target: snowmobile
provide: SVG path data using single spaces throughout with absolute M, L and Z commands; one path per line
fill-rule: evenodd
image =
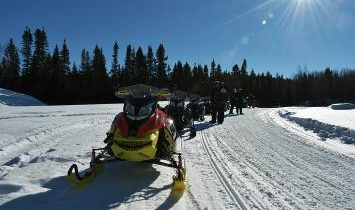
M 194 120 L 200 121 L 204 121 L 205 117 L 204 119 L 205 112 L 203 104 L 199 99 L 200 99 L 200 96 L 196 94 L 193 94 L 189 96 L 189 101 L 190 101 L 187 105 L 187 109 L 191 110 L 189 112 L 191 116 L 190 117 Z
M 181 133 L 185 127 L 189 128 L 190 132 L 190 138 L 192 138 L 196 136 L 196 130 L 193 119 L 192 120 L 191 110 L 186 108 L 185 103 L 186 97 L 187 99 L 187 95 L 185 92 L 181 91 L 174 91 L 171 96 L 170 99 L 170 103 L 165 108 L 170 116 L 172 117 L 174 121 L 175 127 L 178 133 Z
M 123 112 L 119 113 L 115 118 L 104 142 L 106 144 L 103 148 L 93 149 L 90 165 L 89 169 L 85 172 L 80 173 L 76 164 L 74 164 L 68 169 L 67 177 L 69 181 L 81 185 L 90 182 L 101 169 L 105 163 L 124 161 L 143 162 L 150 162 L 154 164 L 170 167 L 175 169 L 176 173 L 173 177 L 173 190 L 184 191 L 185 185 L 186 168 L 181 153 L 176 151 L 177 141 L 176 131 L 173 121 L 164 110 L 158 104 L 157 98 L 166 97 L 170 95 L 168 91 L 159 89 L 145 85 L 134 85 L 128 87 L 119 89 L 116 93 L 116 97 L 124 98 L 124 105 Z
M 203 105 L 205 111 L 205 115 L 210 115 L 212 110 L 212 106 L 211 99 L 208 97 L 203 97 L 199 99 L 201 104 Z

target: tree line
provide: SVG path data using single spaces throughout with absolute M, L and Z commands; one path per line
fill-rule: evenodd
M 22 35 L 21 48 L 16 47 L 12 38 L 4 47 L 3 54 L 0 66 L 0 87 L 18 91 L 35 97 L 49 104 L 74 104 L 97 103 L 112 103 L 118 101 L 114 97 L 114 91 L 121 87 L 141 83 L 163 88 L 176 88 L 187 92 L 200 94 L 202 96 L 210 95 L 214 81 L 223 81 L 227 90 L 231 91 L 235 88 L 242 89 L 245 97 L 250 96 L 256 97 L 257 106 L 264 107 L 301 105 L 326 105 L 336 102 L 355 102 L 355 71 L 350 69 L 338 71 L 327 68 L 323 71 L 315 72 L 310 72 L 306 70 L 299 70 L 291 79 L 278 74 L 273 75 L 269 72 L 263 73 L 255 73 L 254 69 L 249 70 L 246 59 L 244 59 L 241 65 L 236 64 L 230 70 L 222 70 L 221 65 L 213 59 L 209 65 L 195 64 L 191 65 L 187 62 L 178 61 L 172 66 L 167 64 L 168 56 L 162 43 L 154 52 L 152 46 L 148 46 L 145 52 L 140 46 L 136 49 L 130 45 L 126 46 L 124 64 L 119 64 L 119 46 L 117 41 L 113 44 L 111 69 L 106 69 L 106 59 L 100 46 L 96 45 L 92 53 L 82 48 L 80 64 L 70 63 L 70 53 L 66 39 L 60 46 L 56 45 L 51 53 L 48 48 L 48 40 L 46 31 L 42 28 L 32 32 L 30 28 L 26 27 Z

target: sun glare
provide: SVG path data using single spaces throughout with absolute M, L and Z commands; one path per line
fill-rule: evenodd
M 278 23 L 280 30 L 283 30 L 291 34 L 298 31 L 302 31 L 305 24 L 311 24 L 315 27 L 320 28 L 332 21 L 332 14 L 334 14 L 333 8 L 338 0 L 280 0 L 279 2 L 285 4 L 285 8 L 278 20 Z

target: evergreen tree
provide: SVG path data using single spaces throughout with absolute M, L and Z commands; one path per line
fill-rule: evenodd
M 171 76 L 172 70 L 170 66 L 171 65 L 167 65 L 166 74 L 167 72 L 167 83 L 170 84 L 171 80 Z
M 136 66 L 137 78 L 137 83 L 146 84 L 148 84 L 148 80 L 149 76 L 147 69 L 146 63 L 146 59 L 141 48 L 142 47 L 139 47 L 136 54 L 135 58 L 136 62 L 135 61 Z
M 80 96 L 81 94 L 80 102 L 86 103 L 90 101 L 94 93 L 93 84 L 93 79 L 94 81 L 93 74 L 93 73 L 91 65 L 91 57 L 89 52 L 85 49 L 83 49 L 81 53 L 81 59 L 80 70 L 81 74 L 80 81 L 82 88 L 80 92 L 81 92 Z
M 202 94 L 203 94 L 202 89 L 205 78 L 204 80 L 204 74 L 203 69 L 201 65 L 197 65 L 195 64 L 192 71 L 192 84 L 191 91 L 195 93 Z
M 48 74 L 47 70 L 48 70 L 47 66 L 48 52 L 48 44 L 46 32 L 42 29 L 37 29 L 35 32 L 35 38 L 34 47 L 35 45 L 33 56 L 31 67 L 29 74 L 29 80 L 30 78 L 29 84 L 31 88 L 30 93 L 40 99 L 45 100 L 46 96 L 45 95 L 46 89 L 48 89 L 48 87 L 46 83 L 49 81 Z
M 60 55 L 62 66 L 63 64 L 64 73 L 67 74 L 70 72 L 70 59 L 69 50 L 67 46 L 66 39 L 64 39 L 64 40 L 61 51 L 60 50 Z
M 67 76 L 67 80 L 68 90 L 70 90 L 67 94 L 67 104 L 76 104 L 80 103 L 81 91 L 82 88 L 80 78 L 80 74 L 77 66 L 75 62 L 74 62 L 72 66 L 71 70 Z
M 177 89 L 182 90 L 184 89 L 184 77 L 183 66 L 181 61 L 178 61 L 174 66 L 171 75 L 172 85 L 175 86 L 176 84 L 177 88 Z
M 2 60 L 2 71 L 0 79 L 0 85 L 4 87 L 9 89 L 18 90 L 18 86 L 20 74 L 20 60 L 18 52 L 15 45 L 14 44 L 12 39 L 10 39 L 10 40 L 4 51 L 4 56 Z
M 155 69 L 155 62 L 153 50 L 151 46 L 148 46 L 148 50 L 146 58 L 146 64 L 147 68 L 146 68 L 148 72 L 148 81 L 149 85 L 153 85 L 154 84 L 156 80 Z
M 35 48 L 34 50 L 32 63 L 33 67 L 32 69 L 36 69 L 39 71 L 44 71 L 44 70 L 46 66 L 46 60 L 48 52 L 48 44 L 46 32 L 45 33 L 44 29 L 37 29 L 35 32 Z
M 112 100 L 113 95 L 113 91 L 111 87 L 109 77 L 107 73 L 105 56 L 103 54 L 103 50 L 97 45 L 96 45 L 93 53 L 92 66 L 94 79 L 93 83 L 93 87 L 94 89 L 92 101 L 102 103 L 108 102 Z
M 246 59 L 244 59 L 240 70 L 241 74 L 240 77 L 241 75 L 241 88 L 245 91 L 249 90 L 248 89 L 247 79 L 248 75 L 247 70 L 247 64 Z
M 210 82 L 208 66 L 206 65 L 204 65 L 203 70 L 203 81 L 201 94 L 204 95 L 208 95 L 208 97 L 211 93 L 210 94 L 211 88 L 211 82 Z
M 51 97 L 50 97 L 54 104 L 58 104 L 62 102 L 64 94 L 63 95 L 64 90 L 65 74 L 65 70 L 63 67 L 63 60 L 60 54 L 58 46 L 56 45 L 53 52 L 52 57 L 52 70 L 51 77 L 52 75 L 51 82 L 52 92 Z
M 167 64 L 166 65 L 167 58 L 165 54 L 165 50 L 163 45 L 161 44 L 160 44 L 157 50 L 156 54 L 157 64 L 156 68 L 157 82 L 156 86 L 159 87 L 164 87 L 166 84 L 167 76 L 166 72 L 166 68 Z
M 210 78 L 209 77 L 208 72 L 209 72 L 208 67 L 207 65 L 204 65 L 203 70 L 205 80 L 206 79 Z
M 111 70 L 110 74 L 111 78 L 111 83 L 115 90 L 116 89 L 119 87 L 120 73 L 120 71 L 118 61 L 118 53 L 119 47 L 117 41 L 116 41 L 113 47 L 113 52 L 112 59 L 113 57 Z
M 253 69 L 252 69 L 249 77 L 250 87 L 251 87 L 250 89 L 250 93 L 254 96 L 255 96 L 257 87 L 256 80 L 256 75 Z
M 183 67 L 183 90 L 185 91 L 189 91 L 191 90 L 192 82 L 192 73 L 190 65 L 186 62 Z
M 136 84 L 138 83 L 138 79 L 136 65 L 136 53 L 135 48 L 132 48 L 131 55 L 131 64 L 132 68 L 131 75 L 132 84 Z
M 26 27 L 24 33 L 23 31 L 22 40 L 22 49 L 21 51 L 23 58 L 22 75 L 24 75 L 28 74 L 29 71 L 31 66 L 32 54 L 32 49 L 33 39 L 31 31 L 28 27 Z
M 215 76 L 215 72 L 216 68 L 215 60 L 213 59 L 211 63 L 211 65 L 210 78 L 212 83 L 216 80 Z
M 91 74 L 92 70 L 91 71 L 90 60 L 91 60 L 90 53 L 85 49 L 83 49 L 81 53 L 81 62 L 80 67 L 81 71 L 87 73 L 87 74 Z
M 124 79 L 123 80 L 123 85 L 126 86 L 134 84 L 133 81 L 135 77 L 135 70 L 133 68 L 132 50 L 131 45 L 130 44 L 129 46 L 128 44 L 126 52 L 125 65 L 123 75 Z
M 30 29 L 26 27 L 22 35 L 22 43 L 21 52 L 23 59 L 22 72 L 20 72 L 20 58 L 12 38 L 4 49 L 0 49 L 1 60 L 0 65 L 0 86 L 17 90 L 17 84 L 21 81 L 22 89 L 25 93 L 33 95 L 41 100 L 51 104 L 88 103 L 96 103 L 111 102 L 113 94 L 112 88 L 121 85 L 129 85 L 139 83 L 144 83 L 160 87 L 177 85 L 178 89 L 198 93 L 202 95 L 209 95 L 211 90 L 211 82 L 217 80 L 224 81 L 227 89 L 230 90 L 236 87 L 244 89 L 244 93 L 256 95 L 257 105 L 264 107 L 291 105 L 314 105 L 318 106 L 347 101 L 355 102 L 355 70 L 350 70 L 335 71 L 330 68 L 317 72 L 309 72 L 306 68 L 302 69 L 292 78 L 285 78 L 277 73 L 275 77 L 269 72 L 258 74 L 252 69 L 249 75 L 246 58 L 240 67 L 234 64 L 231 72 L 221 70 L 221 66 L 212 60 L 210 74 L 207 65 L 194 64 L 192 70 L 190 64 L 177 61 L 171 71 L 170 66 L 166 64 L 167 57 L 163 44 L 159 45 L 154 57 L 153 48 L 149 45 L 146 57 L 139 46 L 136 53 L 131 45 L 127 46 L 125 65 L 122 71 L 118 63 L 118 45 L 116 41 L 113 47 L 113 58 L 110 79 L 107 73 L 105 65 L 106 61 L 101 48 L 96 45 L 93 57 L 84 48 L 81 54 L 81 61 L 79 71 L 74 62 L 71 72 L 69 50 L 65 39 L 60 51 L 56 45 L 52 55 L 48 51 L 48 44 L 46 32 L 42 29 L 37 29 L 34 34 L 34 40 Z
M 214 78 L 219 81 L 222 81 L 223 79 L 222 74 L 222 70 L 220 64 L 218 64 L 216 69 L 215 70 Z
M 241 85 L 241 73 L 238 65 L 237 64 L 232 67 L 232 87 L 231 87 L 232 89 L 237 88 L 242 88 Z

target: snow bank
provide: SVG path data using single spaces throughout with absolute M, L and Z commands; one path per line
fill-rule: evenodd
M 44 103 L 33 97 L 24 94 L 9 90 L 1 88 L 0 89 L 0 105 L 17 106 L 38 106 L 45 105 Z
M 282 117 L 288 120 L 296 123 L 301 126 L 307 130 L 311 130 L 324 140 L 327 138 L 338 138 L 342 141 L 347 144 L 355 144 L 355 110 L 347 110 L 341 109 L 342 111 L 335 110 L 331 107 L 321 107 L 303 108 L 292 107 L 288 108 L 284 108 L 278 111 L 278 114 Z M 346 107 L 340 104 L 338 108 L 343 107 Z
M 341 103 L 337 104 L 333 104 L 328 107 L 332 109 L 335 110 L 348 110 L 355 109 L 355 104 L 347 103 Z

